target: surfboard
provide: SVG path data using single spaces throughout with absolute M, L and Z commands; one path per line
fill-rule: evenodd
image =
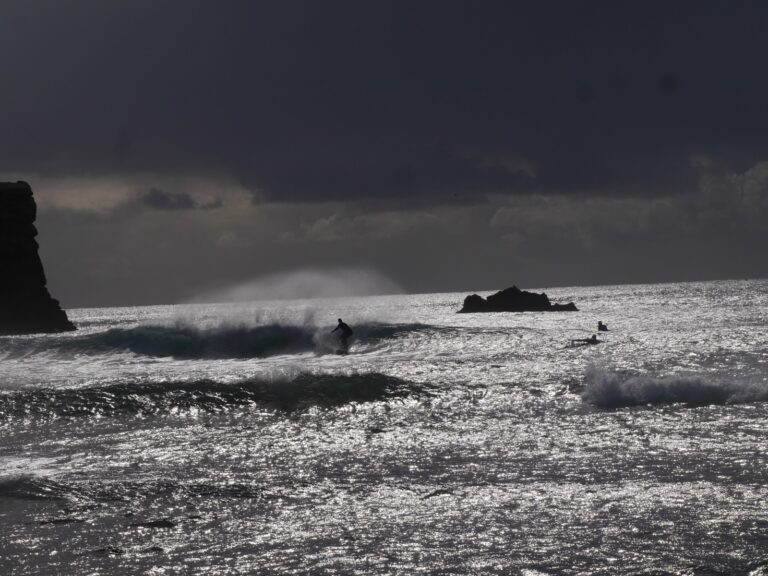
M 599 344 L 605 341 L 599 340 L 594 341 L 582 339 L 574 339 L 576 340 L 571 340 L 567 347 L 576 347 Z

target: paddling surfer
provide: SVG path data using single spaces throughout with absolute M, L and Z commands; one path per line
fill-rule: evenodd
M 580 344 L 597 344 L 603 341 L 597 339 L 597 334 L 592 334 L 591 338 L 577 339 L 571 339 L 571 345 Z

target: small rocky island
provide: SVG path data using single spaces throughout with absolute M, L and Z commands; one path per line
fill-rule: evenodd
M 46 279 L 38 252 L 37 231 L 33 223 L 36 218 L 36 206 L 29 183 L 20 181 L 15 183 L 0 183 L 0 335 L 10 335 L 58 332 L 76 330 L 57 301 L 51 297 L 46 286 Z
M 521 290 L 514 286 L 484 298 L 476 294 L 467 296 L 459 313 L 496 312 L 554 311 L 579 311 L 573 301 L 566 304 L 552 304 L 545 293 L 540 294 Z

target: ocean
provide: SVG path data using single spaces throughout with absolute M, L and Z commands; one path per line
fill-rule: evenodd
M 768 574 L 768 280 L 545 289 L 553 302 L 576 302 L 579 312 L 457 314 L 466 292 L 335 299 L 68 310 L 77 333 L 0 338 L 0 575 L 444 574 L 449 575 Z M 354 329 L 349 355 L 337 355 L 333 329 L 339 316 Z M 570 340 L 592 336 L 600 319 L 610 326 L 599 345 L 568 347 Z

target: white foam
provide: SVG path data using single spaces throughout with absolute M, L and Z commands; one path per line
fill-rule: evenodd
M 645 374 L 635 375 L 628 375 L 612 370 L 591 365 L 586 372 L 584 389 L 580 395 L 584 401 L 600 407 L 614 407 L 679 403 L 692 405 L 731 404 L 768 401 L 768 385 L 750 382 L 726 381 L 707 375 L 677 375 L 661 376 Z

